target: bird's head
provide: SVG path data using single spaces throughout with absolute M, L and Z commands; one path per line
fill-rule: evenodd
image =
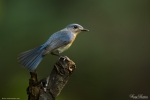
M 84 28 L 80 25 L 78 24 L 69 24 L 66 28 L 75 34 L 77 34 L 83 31 L 89 31 L 89 30 Z

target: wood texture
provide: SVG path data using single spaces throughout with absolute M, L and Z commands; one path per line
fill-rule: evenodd
M 68 81 L 70 76 L 75 69 L 76 67 L 75 63 L 67 57 L 65 55 L 64 57 L 60 57 L 58 61 L 55 64 L 53 69 L 48 77 L 43 79 L 39 81 L 38 81 L 37 77 L 37 73 L 36 71 L 34 72 L 30 72 L 31 78 L 29 80 L 29 87 L 27 88 L 28 100 L 55 100 L 58 95 L 59 95 L 61 91 Z

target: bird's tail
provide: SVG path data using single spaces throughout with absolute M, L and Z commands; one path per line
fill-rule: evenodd
M 30 72 L 35 70 L 40 62 L 42 61 L 43 57 L 44 57 L 42 53 L 43 53 L 44 50 L 42 46 L 38 46 L 40 47 L 37 47 L 33 49 L 26 51 L 22 53 L 18 56 L 18 61 L 23 67 L 27 68 Z

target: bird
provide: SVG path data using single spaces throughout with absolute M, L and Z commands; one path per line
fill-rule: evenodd
M 35 71 L 35 70 L 45 56 L 50 53 L 53 55 L 58 56 L 60 57 L 62 52 L 63 52 L 69 48 L 72 44 L 76 38 L 76 37 L 80 32 L 85 31 L 89 31 L 89 30 L 84 28 L 80 25 L 75 23 L 76 24 L 70 24 L 68 25 L 63 29 L 51 35 L 45 43 L 37 47 L 19 54 L 18 58 L 17 58 L 19 63 L 25 68 L 29 71 L 31 72 Z

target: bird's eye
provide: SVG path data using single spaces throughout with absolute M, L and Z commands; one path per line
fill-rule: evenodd
M 78 28 L 78 26 L 74 25 L 74 29 Z

